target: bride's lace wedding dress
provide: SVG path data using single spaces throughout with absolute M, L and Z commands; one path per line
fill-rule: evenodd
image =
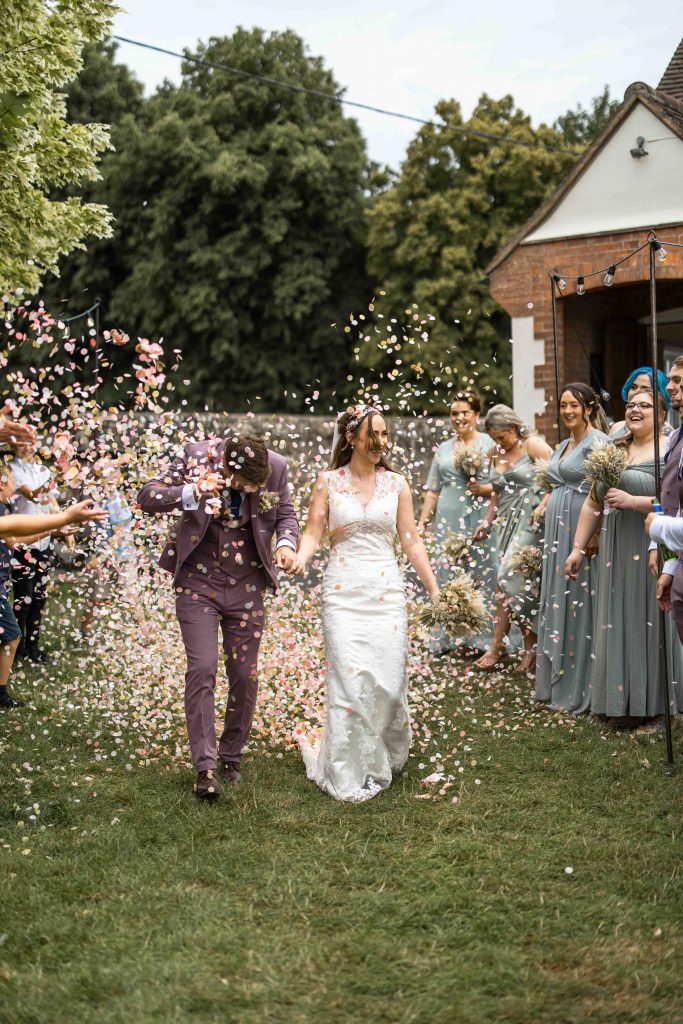
M 401 475 L 378 468 L 374 495 L 364 507 L 352 490 L 351 473 L 343 468 L 323 473 L 328 488 L 330 555 L 322 586 L 323 601 L 322 622 L 326 657 L 327 701 L 324 733 L 319 745 L 312 745 L 306 737 L 300 743 L 308 777 L 337 800 L 360 802 L 371 798 L 391 784 L 392 773 L 400 769 L 407 759 L 411 735 L 407 698 L 406 658 L 407 644 L 406 604 L 403 578 L 394 553 L 398 499 L 403 481 Z

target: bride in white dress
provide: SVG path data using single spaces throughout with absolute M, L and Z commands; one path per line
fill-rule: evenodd
M 384 455 L 389 441 L 384 416 L 374 407 L 360 406 L 341 415 L 337 421 L 338 439 L 333 451 L 330 470 L 320 474 L 314 486 L 306 527 L 292 571 L 302 573 L 329 530 L 330 554 L 322 585 L 322 618 L 326 660 L 327 703 L 325 729 L 319 745 L 306 737 L 299 741 L 309 779 L 338 800 L 360 802 L 371 798 L 391 784 L 392 774 L 402 768 L 408 756 L 411 736 L 406 677 L 407 630 L 404 580 L 395 555 L 396 536 L 432 600 L 437 598 L 439 590 L 415 522 L 411 492 L 405 478 L 391 469 Z

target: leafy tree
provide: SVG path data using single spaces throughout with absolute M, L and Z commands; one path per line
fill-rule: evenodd
M 566 143 L 575 146 L 587 146 L 603 128 L 608 122 L 621 103 L 617 100 L 611 98 L 609 85 L 605 85 L 602 93 L 591 101 L 590 108 L 585 108 L 579 103 L 576 108 L 557 118 L 553 126 L 555 130 L 561 133 Z
M 103 181 L 95 191 L 111 208 L 117 221 L 112 241 L 92 248 L 87 259 L 78 256 L 57 286 L 59 297 L 72 305 L 88 286 L 103 299 L 108 320 L 117 321 L 132 334 L 164 335 L 169 347 L 182 349 L 189 405 L 226 409 L 244 406 L 246 397 L 261 396 L 254 409 L 305 408 L 304 394 L 328 395 L 349 368 L 349 340 L 342 330 L 330 327 L 367 300 L 369 289 L 364 270 L 365 192 L 370 183 L 364 143 L 355 121 L 345 117 L 338 103 L 185 61 L 179 88 L 167 83 L 141 105 L 120 76 L 104 90 L 114 114 L 123 95 L 131 112 L 112 120 L 115 151 L 103 164 Z M 232 37 L 215 38 L 197 48 L 197 57 L 339 96 L 340 89 L 320 58 L 310 56 L 298 35 L 238 29 Z M 74 107 L 90 116 L 97 77 L 89 69 Z
M 511 96 L 495 100 L 483 94 L 468 122 L 463 119 L 459 104 L 452 100 L 438 103 L 435 110 L 441 123 L 422 127 L 411 144 L 397 181 L 377 197 L 368 214 L 368 267 L 383 296 L 380 300 L 381 321 L 376 317 L 374 331 L 364 332 L 356 354 L 359 361 L 393 383 L 397 395 L 404 394 L 407 381 L 421 381 L 423 406 L 434 400 L 434 384 L 450 386 L 471 380 L 503 401 L 510 398 L 509 320 L 492 299 L 484 273 L 489 260 L 563 176 L 575 158 L 558 131 L 543 125 L 534 130 L 526 113 L 516 108 Z M 476 136 L 473 131 L 513 138 L 528 145 Z M 428 332 L 428 342 L 415 335 Z M 434 321 L 420 322 L 429 313 Z M 402 361 L 396 366 L 397 350 Z
M 0 45 L 0 223 L 3 229 L 3 243 L 0 249 L 0 290 L 35 291 L 45 270 L 56 270 L 59 256 L 84 246 L 86 236 L 105 236 L 110 230 L 110 216 L 104 206 L 84 202 L 76 195 L 54 199 L 51 190 L 97 178 L 97 158 L 108 146 L 108 133 L 105 124 L 67 124 L 65 100 L 59 90 L 80 72 L 82 46 L 107 34 L 114 7 L 111 0 L 56 0 L 51 5 L 38 0 L 2 0 L 2 41 Z

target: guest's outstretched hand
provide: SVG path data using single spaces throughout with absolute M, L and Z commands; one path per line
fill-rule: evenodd
M 36 431 L 34 427 L 28 423 L 14 420 L 7 417 L 10 412 L 9 406 L 5 405 L 0 410 L 0 443 L 9 444 L 31 441 L 36 440 Z
M 109 512 L 105 509 L 94 507 L 93 499 L 86 499 L 73 505 L 66 510 L 67 523 L 85 523 L 93 521 L 104 521 L 109 519 Z

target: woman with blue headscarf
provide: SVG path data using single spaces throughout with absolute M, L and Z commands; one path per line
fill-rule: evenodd
M 626 380 L 621 391 L 621 397 L 625 404 L 629 401 L 633 393 L 642 388 L 653 389 L 653 382 L 652 367 L 644 366 L 633 371 Z M 667 375 L 659 369 L 657 373 L 658 389 L 666 403 L 668 414 L 671 406 L 670 399 L 666 388 L 668 381 Z M 610 436 L 615 437 L 626 432 L 626 422 L 622 420 L 613 424 L 609 432 Z M 665 423 L 663 432 L 667 434 L 671 432 L 671 424 Z

